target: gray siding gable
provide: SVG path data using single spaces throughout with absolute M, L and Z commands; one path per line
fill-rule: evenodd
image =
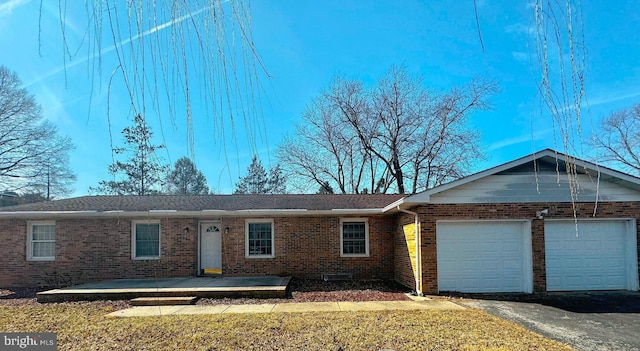
M 606 180 L 595 178 L 585 174 L 579 174 L 574 178 L 570 179 L 566 173 L 552 173 L 542 172 L 537 174 L 532 173 L 508 174 L 497 174 L 453 188 L 431 196 L 430 203 L 509 203 L 532 202 L 572 202 L 571 187 L 574 187 L 574 202 L 615 202 L 640 201 L 640 195 L 637 191 Z

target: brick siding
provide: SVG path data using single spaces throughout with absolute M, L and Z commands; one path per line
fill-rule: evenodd
M 0 219 L 0 238 L 4 244 L 0 248 L 0 266 L 4 268 L 0 278 L 0 287 L 69 285 L 111 279 L 181 277 L 197 275 L 198 261 L 198 219 L 186 218 L 161 218 L 161 258 L 156 260 L 131 260 L 131 220 L 148 218 L 88 219 L 56 219 L 56 256 L 54 261 L 26 261 L 27 219 Z M 369 217 L 369 237 L 370 257 L 340 257 L 340 217 L 283 217 L 274 219 L 275 239 L 275 258 L 245 258 L 245 218 L 223 218 L 222 227 L 229 227 L 229 233 L 222 233 L 223 253 L 223 274 L 231 276 L 250 275 L 287 275 L 319 279 L 323 273 L 351 273 L 358 279 L 384 278 L 391 279 L 394 271 L 393 248 L 394 217 Z
M 229 227 L 229 234 L 223 234 L 222 242 L 223 248 L 223 275 L 256 275 L 260 274 L 277 275 L 288 275 L 305 278 L 320 279 L 322 274 L 351 273 L 357 279 L 392 279 L 394 270 L 393 249 L 394 217 L 369 217 L 369 257 L 341 257 L 340 236 L 340 217 L 289 217 L 285 218 L 274 218 L 275 258 L 245 258 L 245 218 L 223 218 L 221 227 Z
M 198 256 L 198 218 L 161 218 L 161 258 L 157 260 L 131 260 L 131 221 L 135 218 L 120 218 L 88 219 L 56 219 L 56 261 L 26 261 L 27 219 L 0 219 L 0 267 L 4 267 L 0 279 L 0 287 L 66 285 L 121 278 L 151 278 L 192 276 L 197 274 Z M 221 228 L 229 228 L 229 233 L 222 233 L 223 259 L 223 274 L 230 276 L 281 275 L 318 279 L 325 273 L 352 273 L 356 279 L 393 279 L 410 288 L 415 288 L 414 263 L 415 251 L 411 246 L 411 237 L 404 234 L 403 226 L 413 223 L 413 215 L 402 214 L 368 217 L 370 257 L 340 257 L 340 218 L 334 216 L 312 217 L 267 217 L 274 220 L 275 258 L 245 258 L 245 218 L 222 218 Z M 410 209 L 420 214 L 422 269 L 422 288 L 425 293 L 437 293 L 436 220 L 448 220 L 531 219 L 534 291 L 546 291 L 546 280 L 544 235 L 544 220 L 534 219 L 535 212 L 548 207 L 549 212 L 545 219 L 573 218 L 573 206 L 569 203 L 517 203 L 513 204 L 426 204 Z M 640 203 L 598 203 L 595 218 L 639 218 Z M 578 203 L 576 207 L 577 218 L 593 218 L 594 203 Z
M 544 220 L 534 219 L 536 210 L 549 209 L 549 213 L 544 219 L 572 219 L 574 211 L 572 203 L 511 203 L 509 204 L 428 204 L 414 207 L 411 210 L 419 213 L 421 222 L 422 278 L 423 289 L 425 293 L 438 293 L 437 280 L 436 221 L 441 220 L 472 220 L 509 219 L 532 219 L 532 243 L 533 283 L 534 291 L 546 291 L 545 247 L 544 228 Z M 603 202 L 596 205 L 592 203 L 576 203 L 576 215 L 578 219 L 599 218 L 638 218 L 640 214 L 640 203 L 632 202 L 609 203 Z M 407 263 L 401 263 L 402 259 L 396 257 L 397 270 L 407 270 Z M 397 273 L 395 278 L 403 284 L 409 286 L 407 280 Z M 637 239 L 639 256 L 638 263 L 640 266 L 640 238 Z M 640 221 L 636 221 L 636 226 L 640 225 Z M 594 208 L 596 208 L 596 214 L 594 218 Z M 638 234 L 640 229 L 636 228 Z
M 55 219 L 56 232 L 55 261 L 26 261 L 27 220 L 0 220 L 0 237 L 5 245 L 0 246 L 0 264 L 5 272 L 0 277 L 0 286 L 52 286 L 85 283 L 109 279 L 128 278 L 156 278 L 195 275 L 197 262 L 193 259 L 197 249 L 197 221 L 192 219 L 161 219 L 161 260 L 131 260 L 131 219 L 114 219 Z M 186 227 L 192 228 L 188 234 L 183 231 Z

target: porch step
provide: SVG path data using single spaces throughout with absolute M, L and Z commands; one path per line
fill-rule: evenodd
M 153 306 L 176 305 L 192 305 L 197 301 L 198 297 L 192 296 L 186 297 L 143 297 L 135 298 L 130 300 L 131 305 L 136 306 Z

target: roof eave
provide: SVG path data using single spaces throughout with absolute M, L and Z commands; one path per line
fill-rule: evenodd
M 383 213 L 395 211 L 404 204 L 407 202 L 404 200 L 408 198 L 406 197 L 404 197 L 388 205 L 382 209 L 382 211 Z
M 0 212 L 0 218 L 106 218 L 133 217 L 162 218 L 174 218 L 178 217 L 199 218 L 222 217 L 240 217 L 263 216 L 291 217 L 298 216 L 315 216 L 324 215 L 328 216 L 343 215 L 378 215 L 383 214 L 383 208 L 368 208 L 366 209 L 341 209 L 319 210 L 295 209 L 269 209 L 237 210 L 212 210 L 190 211 L 166 210 L 134 211 L 111 210 L 109 211 L 28 211 Z

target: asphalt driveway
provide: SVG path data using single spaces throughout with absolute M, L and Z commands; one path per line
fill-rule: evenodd
M 535 332 L 570 345 L 578 350 L 590 351 L 611 350 L 640 351 L 640 294 L 629 292 L 593 292 L 589 293 L 555 293 L 537 296 L 475 296 L 463 299 L 461 303 L 468 307 L 478 308 L 504 319 L 520 324 Z

